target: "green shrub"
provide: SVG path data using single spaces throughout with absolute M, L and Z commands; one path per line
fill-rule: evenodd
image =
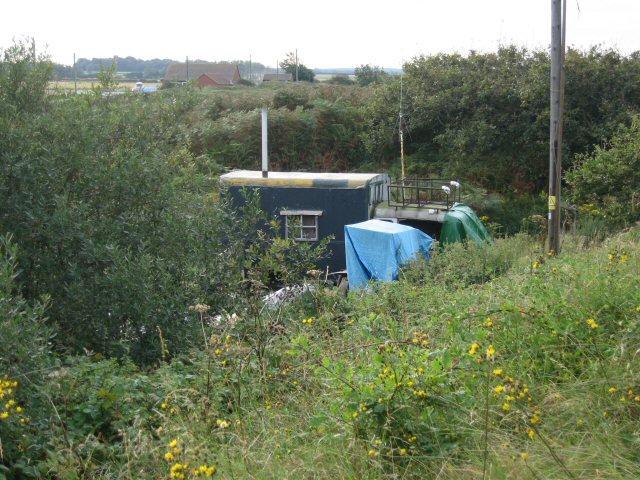
M 11 241 L 11 237 L 0 237 L 0 332 L 2 332 L 0 343 L 0 453 L 0 477 L 4 477 L 3 471 L 11 475 L 31 475 L 33 471 L 29 464 L 30 456 L 41 448 L 42 438 L 39 433 L 42 419 L 48 408 L 40 394 L 46 370 L 52 363 L 49 342 L 53 336 L 51 328 L 46 324 L 45 312 L 50 300 L 45 296 L 38 302 L 28 303 L 20 294 L 16 279 L 19 274 L 17 245 Z
M 529 263 L 531 258 L 539 254 L 540 245 L 536 246 L 533 238 L 525 234 L 519 234 L 507 239 L 496 239 L 494 244 L 479 246 L 473 242 L 453 243 L 445 245 L 440 248 L 433 248 L 430 260 L 426 261 L 422 259 L 416 260 L 403 269 L 403 276 L 411 283 L 417 285 L 428 283 L 433 283 L 458 288 L 480 283 L 488 282 L 492 279 L 505 274 L 513 268 Z
M 613 137 L 608 148 L 597 147 L 593 154 L 579 156 L 574 167 L 564 175 L 570 187 L 571 200 L 579 207 L 580 217 L 585 217 L 588 221 L 601 219 L 607 227 L 615 229 L 632 225 L 640 219 L 640 193 L 638 187 L 640 183 L 640 120 L 637 116 L 630 127 L 621 127 Z

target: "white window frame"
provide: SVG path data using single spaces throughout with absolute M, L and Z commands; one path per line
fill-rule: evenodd
M 281 210 L 280 215 L 285 217 L 285 238 L 289 239 L 289 233 L 291 230 L 294 234 L 293 240 L 302 241 L 311 242 L 319 240 L 319 218 L 324 212 L 320 210 Z M 305 217 L 313 217 L 313 225 L 305 224 Z M 311 235 L 305 235 L 304 232 L 311 232 Z

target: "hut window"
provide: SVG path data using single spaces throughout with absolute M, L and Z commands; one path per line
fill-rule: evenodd
M 322 211 L 294 210 L 284 210 L 279 213 L 285 218 L 285 238 L 289 238 L 300 241 L 315 241 L 319 239 L 318 218 L 322 215 Z

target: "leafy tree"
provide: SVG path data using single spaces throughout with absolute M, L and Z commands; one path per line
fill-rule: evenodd
M 389 76 L 385 70 L 378 66 L 372 66 L 368 64 L 356 67 L 355 71 L 356 83 L 361 86 L 365 86 L 378 83 L 382 83 L 388 80 Z
M 117 87 L 119 83 L 117 79 L 117 64 L 113 59 L 111 66 L 106 68 L 102 65 L 100 66 L 100 70 L 97 76 L 99 83 L 93 90 L 98 94 L 109 94 L 114 91 Z
M 443 54 L 418 57 L 405 65 L 403 104 L 408 133 L 405 137 L 405 148 L 409 157 L 408 167 L 410 174 L 452 176 L 476 183 L 490 190 L 518 194 L 543 190 L 548 180 L 549 76 L 549 56 L 547 52 L 526 50 L 512 46 L 500 48 L 496 53 Z M 570 50 L 567 54 L 566 79 L 564 164 L 568 167 L 575 155 L 590 152 L 594 145 L 610 137 L 620 123 L 629 124 L 633 113 L 640 110 L 640 59 L 637 54 L 624 58 L 618 52 L 593 49 L 588 52 Z M 376 90 L 367 110 L 368 128 L 363 140 L 370 155 L 385 163 L 397 156 L 399 151 L 397 130 L 400 86 L 398 81 L 391 81 Z
M 280 62 L 280 67 L 286 72 L 292 74 L 294 80 L 313 82 L 315 77 L 315 73 L 310 69 L 300 62 L 296 62 L 296 54 L 293 52 L 288 52 L 284 61 Z
M 28 38 L 27 40 L 15 43 L 4 51 L 0 49 L 2 59 L 0 63 L 0 114 L 11 115 L 26 112 L 33 112 L 43 107 L 46 102 L 46 89 L 53 71 L 53 66 L 46 55 L 35 56 L 30 42 Z
M 356 83 L 347 75 L 334 75 L 326 82 L 328 83 L 338 85 L 352 85 Z
M 635 116 L 630 127 L 621 127 L 606 147 L 597 146 L 594 153 L 579 155 L 573 168 L 565 173 L 565 179 L 570 187 L 570 197 L 583 213 L 598 218 L 603 218 L 606 224 L 613 227 L 627 226 L 640 220 L 640 117 Z

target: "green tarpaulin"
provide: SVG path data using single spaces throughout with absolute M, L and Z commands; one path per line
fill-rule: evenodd
M 470 207 L 457 202 L 445 216 L 443 225 L 439 239 L 441 243 L 445 243 L 469 241 L 473 241 L 480 245 L 486 242 L 492 242 L 491 237 L 481 221 Z

